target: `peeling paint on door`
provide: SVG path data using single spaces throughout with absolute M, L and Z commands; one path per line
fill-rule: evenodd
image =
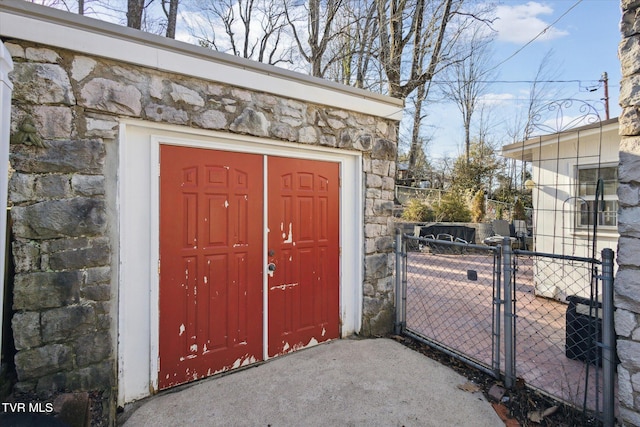
M 300 350 L 317 345 L 319 342 L 316 338 L 311 338 L 306 344 L 302 343 L 294 344 L 296 345 L 291 345 L 287 342 L 283 342 L 282 347 L 282 352 L 276 355 L 282 355 Z
M 279 266 L 268 278 L 268 353 L 269 357 L 289 352 L 307 345 L 339 337 L 340 323 L 339 268 L 339 188 L 334 183 L 338 182 L 340 164 L 321 161 L 268 157 L 268 224 L 270 229 L 280 229 L 277 233 L 269 234 L 267 246 L 273 253 L 268 260 Z
M 160 276 L 160 356 L 158 381 L 160 389 L 245 366 L 263 360 L 262 310 L 267 310 L 269 330 L 267 336 L 269 356 L 293 352 L 339 336 L 339 190 L 331 185 L 339 175 L 339 164 L 330 162 L 267 157 L 267 186 L 263 178 L 264 156 L 182 147 L 161 145 L 160 226 L 160 256 L 163 260 Z M 277 266 L 275 272 L 264 266 L 264 248 L 273 248 L 275 255 L 269 254 L 268 262 Z M 262 218 L 264 194 L 268 194 L 267 218 Z M 181 182 L 186 170 L 197 180 Z M 263 294 L 263 277 L 268 276 L 267 298 Z M 265 227 L 269 241 L 264 243 Z
M 262 270 L 263 222 L 255 220 L 254 213 L 262 211 L 264 191 L 263 156 L 166 145 L 160 145 L 160 257 L 163 261 L 160 271 L 159 334 L 159 361 L 158 388 L 164 389 L 241 365 L 261 360 L 263 352 L 262 332 L 263 274 Z
M 274 286 L 270 288 L 270 290 L 281 289 L 279 290 L 284 290 L 288 288 L 295 287 L 299 285 L 298 283 L 292 283 L 290 284 L 283 284 L 278 286 Z
M 289 243 L 289 244 L 293 242 L 292 225 L 292 223 L 289 223 L 288 235 L 283 234 L 283 238 L 286 237 L 286 239 L 282 242 L 286 244 Z

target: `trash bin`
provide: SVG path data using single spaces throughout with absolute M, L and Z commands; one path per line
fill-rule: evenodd
M 566 298 L 569 302 L 566 313 L 566 336 L 565 353 L 566 357 L 576 360 L 580 360 L 601 366 L 602 362 L 602 348 L 598 345 L 602 340 L 602 302 L 596 301 L 590 311 L 590 299 L 573 295 Z

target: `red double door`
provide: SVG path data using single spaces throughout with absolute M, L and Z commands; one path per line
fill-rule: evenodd
M 339 163 L 276 157 L 267 157 L 267 174 L 265 183 L 265 157 L 261 155 L 162 145 L 160 151 L 160 217 L 159 388 L 162 389 L 262 360 L 266 344 L 269 357 L 289 352 L 311 344 L 339 337 Z M 268 312 L 265 344 L 264 310 Z M 265 231 L 264 203 L 268 205 Z M 265 278 L 267 294 L 264 299 Z

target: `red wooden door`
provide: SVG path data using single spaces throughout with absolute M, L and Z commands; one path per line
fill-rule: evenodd
M 161 145 L 160 154 L 160 253 L 159 386 L 162 389 L 263 359 L 263 300 L 262 296 L 263 280 L 263 156 Z
M 268 353 L 270 357 L 296 350 L 309 344 L 339 337 L 339 164 L 335 163 L 274 157 L 268 159 L 268 260 L 276 269 L 268 273 Z

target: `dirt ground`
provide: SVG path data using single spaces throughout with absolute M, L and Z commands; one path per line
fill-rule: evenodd
M 490 393 L 491 388 L 496 385 L 502 387 L 502 382 L 479 370 L 467 365 L 455 358 L 437 350 L 427 345 L 407 337 L 394 336 L 394 338 L 408 347 L 425 355 L 430 358 L 450 367 L 470 380 L 470 382 L 480 387 L 489 401 L 493 402 L 496 412 L 505 414 L 505 424 L 510 427 L 520 426 L 525 427 L 544 426 L 564 427 L 601 426 L 601 422 L 589 414 L 578 411 L 572 407 L 565 405 L 526 387 L 520 378 L 514 390 L 507 390 L 502 398 L 498 402 Z M 545 416 L 541 416 L 545 411 L 554 413 Z

